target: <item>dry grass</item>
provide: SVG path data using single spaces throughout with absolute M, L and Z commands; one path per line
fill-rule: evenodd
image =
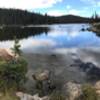
M 19 100 L 14 94 L 8 93 L 2 94 L 1 92 L 0 99 L 1 100 Z

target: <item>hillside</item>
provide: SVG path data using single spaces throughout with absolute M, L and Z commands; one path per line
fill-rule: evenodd
M 58 21 L 59 19 L 59 23 L 82 23 L 86 22 L 86 23 L 90 21 L 90 19 L 88 18 L 78 16 L 72 15 L 68 15 L 64 16 L 57 17 Z

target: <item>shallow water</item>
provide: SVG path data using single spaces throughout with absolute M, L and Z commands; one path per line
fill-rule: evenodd
M 33 74 L 35 69 L 36 70 L 40 68 L 43 69 L 48 69 L 52 71 L 54 71 L 55 75 L 56 76 L 61 79 L 65 79 L 61 81 L 70 81 L 72 80 L 83 83 L 87 81 L 92 81 L 99 80 L 100 72 L 100 61 L 99 63 L 100 55 L 100 39 L 95 33 L 87 31 L 81 31 L 82 27 L 83 28 L 87 29 L 89 26 L 88 24 L 66 24 L 62 25 L 63 24 L 59 25 L 46 25 L 48 26 L 42 25 L 42 28 L 45 27 L 50 29 L 48 30 L 46 29 L 41 29 L 36 26 L 38 28 L 37 30 L 33 29 L 32 28 L 27 30 L 27 31 L 23 29 L 23 31 L 21 29 L 21 32 L 17 31 L 17 34 L 16 31 L 17 30 L 14 30 L 17 35 L 17 36 L 20 40 L 21 48 L 23 51 L 27 60 L 28 60 L 29 64 L 29 70 L 27 75 L 31 78 L 30 79 L 31 81 L 32 72 Z M 5 36 L 7 39 L 7 40 L 4 38 L 5 39 L 0 42 L 0 48 L 10 48 L 12 47 L 14 42 L 13 41 L 11 37 L 7 38 L 6 33 Z M 22 34 L 20 33 L 23 32 L 24 33 Z M 13 31 L 8 31 L 11 32 Z

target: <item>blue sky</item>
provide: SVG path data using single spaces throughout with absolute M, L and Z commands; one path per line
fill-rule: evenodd
M 62 15 L 71 14 L 83 16 L 88 17 L 92 16 L 92 14 L 96 11 L 99 15 L 100 13 L 100 0 L 0 0 L 0 7 L 7 8 L 16 8 L 25 10 L 32 11 L 44 14 L 47 13 L 49 15 L 59 16 Z

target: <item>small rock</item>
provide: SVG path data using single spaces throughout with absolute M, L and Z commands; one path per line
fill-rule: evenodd
M 49 100 L 49 97 L 47 96 L 43 96 L 45 97 L 40 98 L 38 94 L 37 94 L 33 96 L 33 100 Z
M 97 90 L 96 92 L 99 96 L 100 94 L 100 90 Z
M 96 90 L 96 92 L 99 96 L 100 94 L 100 81 L 99 81 L 95 83 L 94 87 Z
M 16 96 L 20 98 L 20 100 L 34 100 L 33 96 L 30 95 L 22 92 L 18 92 L 17 91 Z M 37 98 L 37 100 L 38 100 L 38 99 Z
M 100 90 L 100 81 L 99 81 L 97 82 L 96 82 L 94 87 L 95 87 L 96 90 Z
M 20 100 L 49 100 L 49 97 L 47 96 L 41 97 L 43 98 L 39 97 L 39 94 L 36 94 L 32 96 L 32 95 L 25 93 L 21 92 L 17 92 L 16 95 L 16 96 L 20 98 Z
M 44 72 L 34 74 L 32 75 L 33 79 L 40 81 L 48 80 L 50 75 L 50 72 L 47 70 L 42 71 Z

